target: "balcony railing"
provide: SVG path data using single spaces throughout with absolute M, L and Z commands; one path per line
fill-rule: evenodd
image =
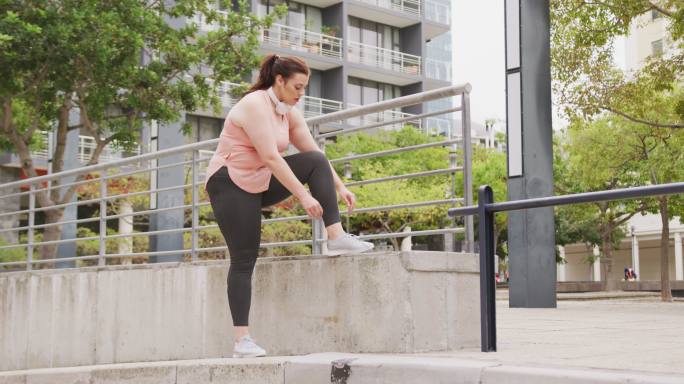
M 425 18 L 429 20 L 444 24 L 450 25 L 451 17 L 451 10 L 449 5 L 444 3 L 437 2 L 429 0 L 425 2 Z
M 78 153 L 77 155 L 80 162 L 84 164 L 90 161 L 93 153 L 96 147 L 96 143 L 94 138 L 89 136 L 81 135 L 79 137 Z M 118 160 L 124 158 L 125 152 L 117 149 L 114 149 L 117 143 L 113 142 L 105 147 L 99 158 L 99 162 L 102 163 Z M 31 152 L 32 158 L 47 160 L 48 158 L 49 138 L 50 132 L 42 132 L 42 149 Z M 141 147 L 138 145 L 136 149 L 129 153 L 126 154 L 130 155 L 139 155 L 141 152 Z
M 339 111 L 344 109 L 344 103 L 339 101 L 320 98 L 309 96 L 304 96 L 300 102 L 296 105 L 303 113 L 306 118 L 317 116 L 333 112 Z
M 452 80 L 452 67 L 450 62 L 439 60 L 427 58 L 425 60 L 425 72 L 427 77 L 433 79 L 451 82 Z
M 340 59 L 342 58 L 342 39 L 332 36 L 280 24 L 274 24 L 268 29 L 263 31 L 262 38 L 264 42 L 286 48 L 301 52 L 307 52 L 318 55 Z
M 370 45 L 360 43 L 353 41 L 348 41 L 348 57 L 350 61 L 402 73 L 419 76 L 421 73 L 421 57 L 410 54 Z
M 372 4 L 384 8 L 389 9 L 400 12 L 420 16 L 422 7 L 421 0 L 358 0 L 365 3 Z

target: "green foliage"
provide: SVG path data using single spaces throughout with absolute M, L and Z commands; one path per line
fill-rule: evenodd
M 552 0 L 551 5 L 551 53 L 553 89 L 568 118 L 583 117 L 592 117 L 602 112 L 611 112 L 622 116 L 632 121 L 660 127 L 684 127 L 684 101 L 680 99 L 670 105 L 672 113 L 666 120 L 661 116 L 662 107 L 654 111 L 650 107 L 672 90 L 675 83 L 684 77 L 684 2 L 677 0 L 647 1 L 641 0 L 610 0 L 595 2 L 580 0 Z M 660 13 L 671 36 L 674 50 L 670 55 L 650 56 L 643 69 L 627 74 L 617 69 L 613 60 L 615 37 L 627 35 L 631 26 L 642 14 L 647 16 L 654 10 Z

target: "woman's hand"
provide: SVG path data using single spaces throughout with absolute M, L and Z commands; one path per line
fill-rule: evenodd
M 318 218 L 322 217 L 323 209 L 319 202 L 308 193 L 303 196 L 299 200 L 301 204 L 306 211 L 309 216 L 313 218 Z
M 352 212 L 355 206 L 356 201 L 354 193 L 353 193 L 343 186 L 342 186 L 338 189 L 338 193 L 342 201 L 344 201 L 348 208 L 347 210 L 350 214 Z

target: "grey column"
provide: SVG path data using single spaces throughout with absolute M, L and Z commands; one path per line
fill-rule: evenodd
M 157 149 L 161 150 L 176 147 L 184 144 L 184 137 L 181 131 L 181 127 L 186 118 L 184 112 L 177 122 L 164 125 L 159 125 L 157 141 Z M 184 210 L 177 209 L 151 214 L 150 218 L 150 231 L 173 229 L 181 229 L 184 225 Z M 183 166 L 175 166 L 159 170 L 152 179 L 157 181 L 150 187 L 159 189 L 185 184 Z M 170 251 L 183 249 L 183 233 L 178 232 L 150 236 L 149 251 Z M 151 202 L 157 206 L 150 207 L 157 209 L 184 205 L 184 193 L 182 189 L 175 190 L 156 193 L 156 201 Z M 149 262 L 163 262 L 182 261 L 183 253 L 160 256 L 150 256 Z M 162 166 L 183 161 L 184 155 L 179 154 L 172 156 L 166 156 L 158 159 L 158 165 Z
M 79 140 L 80 132 L 76 129 L 68 133 L 64 156 L 63 169 L 64 171 L 82 167 L 81 161 L 79 159 Z M 75 242 L 67 242 L 58 245 L 56 258 L 61 258 L 76 257 L 77 248 Z M 61 240 L 77 238 L 77 224 L 62 224 Z M 65 208 L 62 221 L 77 220 L 77 206 L 73 205 Z M 69 115 L 69 125 L 75 125 L 80 123 L 80 117 L 78 111 L 72 110 Z M 68 268 L 75 267 L 75 261 L 65 261 L 56 263 L 56 268 Z M 58 179 L 62 185 L 68 183 L 75 181 L 75 176 Z M 69 187 L 60 188 L 60 197 L 64 195 Z M 77 197 L 76 193 L 70 202 L 77 202 Z M 51 158 L 54 153 L 54 147 L 49 150 Z
M 508 165 L 508 200 L 515 200 L 553 195 L 550 55 L 549 0 L 506 0 L 506 55 L 507 101 Z M 514 307 L 556 307 L 556 282 L 555 241 L 553 207 L 510 212 L 508 216 L 508 234 L 510 265 L 509 306 Z

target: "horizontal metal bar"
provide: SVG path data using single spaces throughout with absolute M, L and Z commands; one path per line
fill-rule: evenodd
M 376 211 L 380 211 L 411 208 L 427 206 L 433 205 L 437 205 L 452 204 L 461 202 L 465 199 L 461 198 L 456 198 L 454 199 L 435 200 L 415 203 L 412 203 L 372 207 L 367 208 L 355 209 L 351 214 L 363 213 Z M 340 215 L 346 215 L 350 214 L 346 211 L 340 211 Z
M 357 181 L 353 182 L 345 183 L 345 186 L 355 186 L 382 182 L 403 179 L 407 179 L 445 174 L 461 171 L 464 167 L 454 167 L 456 168 L 441 169 L 415 173 L 385 177 L 373 179 Z
M 367 105 L 314 117 L 307 120 L 308 125 L 319 125 L 377 112 L 417 104 L 470 92 L 472 88 L 470 84 L 466 83 L 467 84 L 455 85 L 404 96 Z
M 684 193 L 684 182 L 636 187 L 594 192 L 590 192 L 559 196 L 545 197 L 514 201 L 495 203 L 487 205 L 486 211 L 497 212 L 562 205 L 603 201 L 640 198 L 645 197 L 664 195 Z
M 138 169 L 132 171 L 124 172 L 126 173 L 114 174 L 105 176 L 105 180 L 121 178 L 122 177 L 127 176 L 138 173 L 146 172 L 157 171 L 168 168 L 178 167 L 190 164 L 192 163 L 192 160 L 184 160 L 179 162 L 168 164 L 160 165 L 153 167 L 146 168 L 142 170 Z
M 152 189 L 145 191 L 127 193 L 107 196 L 103 199 L 107 200 L 111 200 L 115 199 L 131 197 L 153 193 L 157 193 L 188 188 L 192 187 L 192 183 L 188 183 L 190 184 L 185 184 L 168 187 L 162 188 Z
M 369 240 L 387 238 L 392 238 L 414 236 L 424 236 L 444 234 L 451 233 L 462 233 L 466 230 L 463 228 L 444 228 L 446 229 L 432 230 L 413 231 L 405 232 L 400 232 L 384 233 L 369 235 L 364 235 L 358 236 L 360 239 Z
M 64 262 L 68 261 L 87 260 L 94 260 L 98 258 L 100 256 L 76 256 L 74 257 L 57 258 L 49 259 L 42 259 L 34 260 L 33 259 L 32 264 L 42 264 L 54 262 Z
M 136 216 L 140 215 L 151 214 L 168 211 L 174 210 L 191 208 L 193 206 L 189 204 L 187 205 L 177 206 L 171 207 L 159 208 L 148 210 L 132 212 L 132 213 L 121 214 L 108 216 L 105 217 L 106 220 L 115 219 L 125 217 Z
M 518 200 L 489 204 L 485 205 L 488 212 L 500 212 L 563 205 L 565 205 L 627 199 L 631 199 L 655 196 L 684 193 L 684 182 L 674 183 L 609 190 L 605 191 L 589 192 L 574 194 Z M 466 207 L 449 209 L 448 214 L 451 216 L 460 216 L 477 214 L 477 206 L 470 206 Z
M 0 267 L 7 266 L 25 266 L 27 263 L 27 261 L 23 260 L 25 261 L 2 262 L 0 262 Z M 1 269 L 0 268 L 0 273 L 5 272 L 10 272 L 13 270 L 4 271 Z
M 382 151 L 350 156 L 330 160 L 332 164 L 344 162 L 369 158 L 385 156 L 387 155 L 409 151 L 417 150 L 427 148 L 440 146 L 444 146 L 457 143 L 463 140 L 459 138 L 460 139 L 454 139 L 436 142 L 428 143 L 405 147 Z
M 75 224 L 91 222 L 99 221 L 99 218 L 90 218 L 86 219 L 78 219 L 72 220 L 62 221 L 55 223 L 42 224 L 33 226 L 34 229 L 38 229 L 67 224 Z M 7 232 L 12 232 L 17 231 L 28 230 L 31 226 L 23 226 L 23 227 L 4 229 L 0 230 L 0 233 Z
M 358 131 L 381 127 L 389 125 L 397 124 L 401 123 L 444 114 L 459 111 L 463 108 L 458 107 L 447 109 L 434 112 L 430 112 L 411 116 L 399 119 L 387 121 L 356 127 L 345 129 L 338 130 L 331 132 L 323 134 L 319 134 L 316 138 L 325 138 L 347 134 L 353 133 Z
M 183 232 L 188 232 L 192 231 L 192 228 L 178 228 L 174 229 L 169 229 L 159 230 L 144 232 L 134 232 L 122 234 L 103 236 L 104 239 L 113 239 L 129 237 L 150 236 L 164 234 Z
M 0 196 L 0 199 L 2 199 L 14 197 L 20 197 L 24 195 L 27 195 L 31 193 L 30 189 L 29 191 L 20 192 L 4 195 Z

